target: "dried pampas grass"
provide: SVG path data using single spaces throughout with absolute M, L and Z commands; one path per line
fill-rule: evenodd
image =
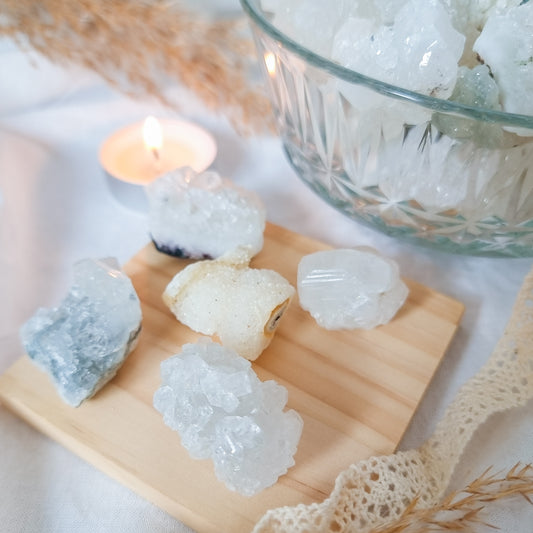
M 515 496 L 522 496 L 529 504 L 533 504 L 531 497 L 533 493 L 533 466 L 529 464 L 525 465 L 517 464 L 504 474 L 491 474 L 491 468 L 487 469 L 484 473 L 460 491 L 455 491 L 443 499 L 437 506 L 430 508 L 418 508 L 416 498 L 408 505 L 399 519 L 392 523 L 372 531 L 372 533 L 416 533 L 441 532 L 475 532 L 477 526 L 482 526 L 497 529 L 483 519 L 483 512 L 488 504 L 506 499 Z
M 226 114 L 239 130 L 260 132 L 272 128 L 270 105 L 261 87 L 250 85 L 248 71 L 255 63 L 253 44 L 245 31 L 245 21 L 232 19 L 210 20 L 206 17 L 186 9 L 178 3 L 158 0 L 142 1 L 120 0 L 41 0 L 3 0 L 0 21 L 0 35 L 12 37 L 23 46 L 29 46 L 54 62 L 80 64 L 96 72 L 114 86 L 130 94 L 152 95 L 169 105 L 174 105 L 165 95 L 164 91 L 169 82 L 177 82 L 194 93 L 211 109 Z

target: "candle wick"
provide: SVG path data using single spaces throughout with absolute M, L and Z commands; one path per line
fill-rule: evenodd
M 156 148 L 152 148 L 151 150 L 154 157 L 158 162 L 160 158 L 158 150 Z

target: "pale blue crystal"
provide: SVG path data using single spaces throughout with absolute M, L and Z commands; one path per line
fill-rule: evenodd
M 41 308 L 21 327 L 21 339 L 26 352 L 35 363 L 49 374 L 59 394 L 70 405 L 77 406 L 95 393 L 111 379 L 135 346 L 140 330 L 142 317 L 139 299 L 129 278 L 120 270 L 116 261 L 84 259 L 74 265 L 74 281 L 67 295 L 58 307 L 47 309 Z

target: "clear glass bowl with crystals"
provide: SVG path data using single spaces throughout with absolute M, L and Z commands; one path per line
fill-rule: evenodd
M 524 257 L 533 256 L 533 117 L 465 104 L 403 89 L 361 74 L 313 52 L 289 38 L 271 23 L 268 13 L 262 12 L 260 0 L 240 0 L 250 19 L 257 50 L 268 83 L 277 125 L 289 161 L 300 177 L 321 197 L 347 215 L 391 235 L 451 252 L 475 255 Z

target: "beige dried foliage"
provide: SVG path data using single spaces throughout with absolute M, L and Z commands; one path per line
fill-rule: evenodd
M 257 64 L 252 41 L 246 31 L 246 21 L 240 19 L 212 19 L 187 9 L 181 3 L 156 0 L 144 1 L 116 0 L 1 0 L 0 35 L 13 38 L 22 46 L 32 48 L 56 63 L 81 65 L 94 71 L 114 86 L 132 95 L 151 95 L 168 105 L 176 105 L 165 96 L 165 89 L 169 83 L 176 82 L 191 91 L 211 109 L 226 114 L 240 132 L 261 132 L 272 128 L 270 105 L 261 85 L 252 85 L 249 80 L 249 71 Z
M 436 505 L 429 508 L 418 508 L 418 497 L 412 500 L 399 519 L 385 526 L 376 528 L 370 533 L 412 533 L 476 531 L 476 527 L 480 526 L 497 529 L 483 518 L 483 514 L 488 504 L 505 500 L 512 497 L 519 496 L 523 497 L 529 504 L 533 504 L 531 497 L 533 493 L 533 468 L 532 464 L 522 465 L 518 463 L 503 475 L 499 473 L 491 474 L 492 468 L 488 469 L 481 475 L 461 490 L 452 492 Z

